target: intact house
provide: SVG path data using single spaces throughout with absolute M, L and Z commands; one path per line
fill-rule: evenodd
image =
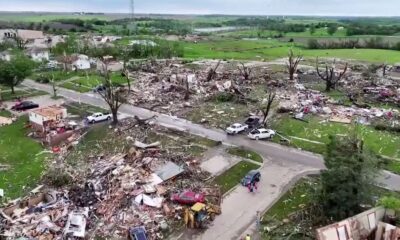
M 49 50 L 48 50 L 44 48 L 33 48 L 28 50 L 27 49 L 26 53 L 32 60 L 36 62 L 49 61 Z
M 71 65 L 73 71 L 81 70 L 86 70 L 91 68 L 91 62 L 88 56 L 81 54 L 73 56 L 74 58 L 74 60 Z
M 46 132 L 49 127 L 53 124 L 58 122 L 67 117 L 67 109 L 63 107 L 57 106 L 48 106 L 50 107 L 46 107 L 34 110 L 29 113 L 29 119 L 30 123 L 35 130 L 43 132 Z
M 385 240 L 398 240 L 400 236 L 400 229 L 395 226 L 394 215 L 394 211 L 382 207 L 378 207 L 366 211 L 357 215 L 333 224 L 317 229 L 316 232 L 317 240 L 362 240 L 366 239 Z

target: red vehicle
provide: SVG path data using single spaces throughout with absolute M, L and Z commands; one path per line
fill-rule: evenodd
M 201 193 L 196 193 L 192 191 L 185 191 L 185 192 L 174 194 L 171 197 L 171 201 L 176 202 L 182 204 L 191 205 L 197 203 L 204 203 L 205 199 L 205 195 Z

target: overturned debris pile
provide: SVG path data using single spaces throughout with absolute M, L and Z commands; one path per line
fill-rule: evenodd
M 127 153 L 97 156 L 86 159 L 90 167 L 88 172 L 81 176 L 81 172 L 75 176 L 76 184 L 55 190 L 46 190 L 41 193 L 36 193 L 26 199 L 14 202 L 2 210 L 0 219 L 2 228 L 0 235 L 10 239 L 14 239 L 19 237 L 39 239 L 85 238 L 90 239 L 98 237 L 107 239 L 124 238 L 133 233 L 132 228 L 144 227 L 148 239 L 164 239 L 174 226 L 182 225 L 186 205 L 170 199 L 173 194 L 189 191 L 201 194 L 209 192 L 209 188 L 204 180 L 210 176 L 200 169 L 197 162 L 192 157 L 179 153 L 171 153 L 162 149 L 159 143 L 144 143 L 136 139 Z M 213 205 L 220 202 L 212 200 Z M 120 137 L 126 139 L 125 135 Z

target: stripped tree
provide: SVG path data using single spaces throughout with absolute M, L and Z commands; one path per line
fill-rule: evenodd
M 122 93 L 121 89 L 117 85 L 113 83 L 110 76 L 110 72 L 108 69 L 108 64 L 104 62 L 102 64 L 102 69 L 99 74 L 103 77 L 103 85 L 106 89 L 103 91 L 98 91 L 99 94 L 107 104 L 109 107 L 112 114 L 113 120 L 112 124 L 114 125 L 118 124 L 118 111 L 121 106 L 123 103 Z
M 213 80 L 216 74 L 217 74 L 217 70 L 219 67 L 221 63 L 221 60 L 219 60 L 215 67 L 211 67 L 208 72 L 207 77 L 207 81 L 209 81 Z
M 319 69 L 319 61 L 317 56 L 316 63 L 316 67 L 318 76 L 326 83 L 326 87 L 325 91 L 329 93 L 332 89 L 336 89 L 336 87 L 338 83 L 343 77 L 347 71 L 348 67 L 348 63 L 345 64 L 345 69 L 344 67 L 343 71 L 337 73 L 336 70 L 336 60 L 334 60 L 332 65 L 328 67 L 328 64 L 325 64 L 325 73 L 322 73 Z
M 294 80 L 294 75 L 296 72 L 299 64 L 303 57 L 302 55 L 297 55 L 296 57 L 292 49 L 290 49 L 289 52 L 288 56 L 288 60 L 286 63 L 289 73 L 289 78 L 290 80 Z
M 240 62 L 241 66 L 239 64 L 238 68 L 240 72 L 240 73 L 243 77 L 245 80 L 249 80 L 251 76 L 252 70 L 250 67 L 247 67 L 243 64 L 245 63 L 241 63 Z
M 386 76 L 387 67 L 388 67 L 386 62 L 381 65 L 382 69 L 382 75 L 385 76 Z
M 268 96 L 264 99 L 262 101 L 259 106 L 259 108 L 263 115 L 263 122 L 262 120 L 263 125 L 265 125 L 271 109 L 276 97 L 276 91 L 272 89 L 268 91 L 266 91 Z
M 187 100 L 185 101 L 189 100 L 190 96 L 190 92 L 189 79 L 188 75 L 186 75 L 185 82 L 185 93 L 184 100 Z

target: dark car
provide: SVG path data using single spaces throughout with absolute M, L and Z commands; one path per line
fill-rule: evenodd
M 197 203 L 204 203 L 205 199 L 205 195 L 201 193 L 196 193 L 192 191 L 187 191 L 177 194 L 173 194 L 171 197 L 171 201 L 176 202 L 181 204 L 190 205 Z
M 261 175 L 259 171 L 255 170 L 251 170 L 241 181 L 241 184 L 244 186 L 246 186 L 250 184 L 251 183 L 255 182 L 259 182 L 261 177 Z
M 129 231 L 129 234 L 130 240 L 147 240 L 146 231 L 144 227 L 142 226 L 138 227 L 131 228 Z
M 249 126 L 250 129 L 258 127 L 260 123 L 260 118 L 256 116 L 250 116 L 245 122 L 245 124 Z
M 96 86 L 93 90 L 93 92 L 97 93 L 100 92 L 104 92 L 106 90 L 106 86 L 102 85 L 100 85 Z
M 31 101 L 26 101 L 18 103 L 11 108 L 12 110 L 19 111 L 27 110 L 37 108 L 39 107 L 39 105 Z

